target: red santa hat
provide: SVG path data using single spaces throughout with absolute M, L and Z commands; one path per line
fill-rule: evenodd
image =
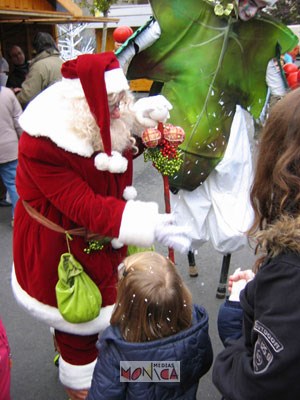
M 63 78 L 70 79 L 79 79 L 85 96 L 91 112 L 95 119 L 99 127 L 104 151 L 108 157 L 112 155 L 110 128 L 110 115 L 107 95 L 120 92 L 129 89 L 129 85 L 116 57 L 113 52 L 104 52 L 97 54 L 88 54 L 80 55 L 75 59 L 67 61 L 63 64 L 61 70 Z M 113 172 L 121 172 L 117 166 L 117 170 L 110 170 L 106 159 L 105 165 L 95 166 L 99 169 Z M 120 161 L 120 154 L 118 158 Z

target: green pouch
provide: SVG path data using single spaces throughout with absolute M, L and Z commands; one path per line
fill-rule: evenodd
M 59 310 L 65 320 L 72 323 L 83 323 L 95 319 L 99 314 L 102 303 L 102 296 L 97 286 L 85 272 L 82 266 L 69 251 L 61 255 L 60 261 L 58 267 L 58 273 L 59 279 L 56 285 L 56 297 Z
M 148 251 L 155 251 L 155 247 L 153 246 L 152 246 L 148 248 L 140 247 L 133 245 L 128 245 L 127 250 L 127 256 L 129 256 L 133 254 Z

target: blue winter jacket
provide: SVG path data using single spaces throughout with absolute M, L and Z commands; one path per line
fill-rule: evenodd
M 132 342 L 126 342 L 122 337 L 119 330 L 116 326 L 110 326 L 104 332 L 97 343 L 99 354 L 93 376 L 91 388 L 88 395 L 87 400 L 119 400 L 123 399 L 130 400 L 162 400 L 166 399 L 171 400 L 195 400 L 200 378 L 208 371 L 212 363 L 213 355 L 211 343 L 208 332 L 208 316 L 206 310 L 199 306 L 194 306 L 193 315 L 193 326 L 179 333 L 166 338 L 153 341 L 140 343 Z M 161 381 L 157 382 L 120 382 L 120 361 L 180 361 L 180 382 Z
M 230 340 L 235 340 L 240 338 L 242 334 L 243 315 L 243 311 L 241 307 L 240 302 L 236 301 L 231 301 L 228 298 L 220 307 L 218 315 L 218 322 L 217 320 L 218 328 L 218 332 L 224 346 L 226 347 Z

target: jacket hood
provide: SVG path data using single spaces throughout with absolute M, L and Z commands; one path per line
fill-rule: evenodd
M 54 56 L 60 57 L 60 54 L 58 50 L 52 49 L 48 49 L 50 50 L 44 50 L 39 53 L 30 61 L 29 62 L 30 65 L 32 65 L 41 60 L 45 59 L 49 57 Z
M 195 305 L 193 312 L 193 323 L 191 327 L 187 329 L 169 337 L 148 342 L 138 343 L 127 342 L 122 337 L 117 326 L 110 327 L 105 331 L 100 339 L 100 346 L 102 341 L 115 342 L 116 346 L 120 351 L 121 355 L 121 360 L 133 361 L 146 360 L 159 362 L 176 361 L 180 361 L 180 384 L 188 385 L 188 382 L 199 381 L 199 370 L 203 370 L 207 365 L 206 372 L 212 363 L 212 355 L 211 344 L 208 333 L 208 317 L 207 313 L 203 307 Z M 168 382 L 159 382 L 158 385 L 168 385 Z
M 273 224 L 266 227 L 266 229 L 257 233 L 256 238 L 263 251 L 267 251 L 270 257 L 274 257 L 282 253 L 293 252 L 300 252 L 300 216 L 295 218 L 285 215 Z

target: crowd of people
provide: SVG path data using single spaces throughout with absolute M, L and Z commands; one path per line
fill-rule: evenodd
M 172 104 L 161 95 L 135 100 L 114 52 L 81 55 L 63 63 L 53 38 L 48 33 L 39 32 L 32 43 L 36 55 L 29 63 L 19 45 L 12 46 L 9 53 L 13 71 L 0 53 L 1 78 L 0 93 L 0 174 L 12 205 L 13 253 L 12 289 L 17 302 L 29 313 L 51 327 L 56 348 L 59 353 L 59 378 L 71 400 L 140 399 L 195 399 L 200 379 L 212 366 L 213 382 L 225 400 L 296 399 L 299 391 L 297 373 L 299 345 L 296 333 L 299 323 L 297 286 L 300 266 L 298 226 L 300 187 L 299 153 L 300 137 L 300 88 L 279 91 L 260 134 L 256 170 L 250 196 L 254 214 L 253 223 L 247 234 L 261 254 L 252 270 L 237 271 L 229 277 L 228 288 L 230 295 L 220 309 L 218 319 L 219 334 L 225 349 L 213 359 L 213 350 L 209 334 L 209 316 L 204 306 L 194 304 L 191 293 L 172 261 L 154 251 L 141 251 L 128 257 L 127 250 L 130 245 L 147 248 L 157 242 L 183 253 L 189 252 L 191 241 L 188 228 L 176 224 L 173 214 L 160 214 L 156 201 L 138 201 L 132 184 L 134 159 L 142 153 L 141 133 L 146 129 L 168 120 Z M 83 299 L 78 278 L 87 276 L 98 299 L 94 317 L 86 317 L 85 302 L 79 304 L 73 296 L 73 320 L 63 315 L 61 300 L 69 305 L 70 292 Z M 2 400 L 10 400 L 10 349 L 4 325 L 0 322 L 0 391 Z M 151 361 L 168 368 L 168 377 L 162 382 L 154 382 L 149 375 Z M 149 372 L 141 380 L 127 372 L 136 369 Z M 154 365 L 160 373 L 167 368 Z M 267 68 L 279 68 L 274 63 Z

